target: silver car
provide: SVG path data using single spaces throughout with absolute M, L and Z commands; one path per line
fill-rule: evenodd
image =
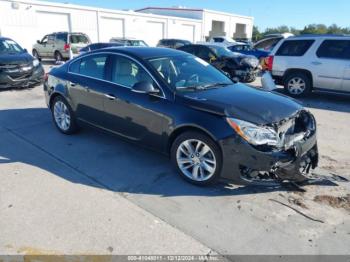
M 350 94 L 350 36 L 328 35 L 302 35 L 300 36 L 287 38 L 279 43 L 274 49 L 271 56 L 267 60 L 267 65 L 276 83 L 284 85 L 286 91 L 290 96 L 298 97 L 306 95 L 313 91 L 318 91 L 336 93 Z
M 36 44 L 34 44 L 32 51 L 33 56 L 40 60 L 43 58 L 54 58 L 57 62 L 70 59 L 78 55 L 81 48 L 83 48 L 92 43 L 89 38 L 86 34 L 82 33 L 57 32 L 57 33 L 48 34 L 41 39 L 43 40 L 38 40 Z

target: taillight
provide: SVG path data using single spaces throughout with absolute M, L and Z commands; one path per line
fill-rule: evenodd
M 268 71 L 272 71 L 273 68 L 274 56 L 270 56 L 266 58 L 266 67 Z
M 49 75 L 50 74 L 46 73 L 44 75 L 44 81 L 47 82 L 49 77 Z
M 64 47 L 65 52 L 66 51 L 70 49 L 70 44 L 65 44 Z

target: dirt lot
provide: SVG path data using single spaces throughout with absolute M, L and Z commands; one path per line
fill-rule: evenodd
M 263 188 L 255 187 L 241 187 L 223 184 L 208 188 L 197 188 L 182 181 L 174 172 L 166 157 L 140 148 L 111 135 L 92 129 L 84 129 L 79 135 L 65 136 L 56 131 L 44 101 L 42 87 L 33 89 L 0 92 L 0 254 L 195 254 L 350 254 L 350 236 L 349 183 L 341 180 L 337 175 L 350 179 L 350 142 L 348 129 L 350 121 L 350 99 L 339 96 L 316 95 L 300 101 L 315 114 L 318 124 L 319 149 L 321 154 L 320 167 L 315 173 L 336 177 L 340 181 L 326 182 L 304 187 L 305 193 L 292 187 Z

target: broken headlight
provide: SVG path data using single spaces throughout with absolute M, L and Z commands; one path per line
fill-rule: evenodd
M 38 59 L 34 59 L 33 62 L 33 66 L 35 67 L 39 66 L 40 62 Z
M 261 145 L 267 145 L 276 146 L 278 143 L 278 136 L 275 130 L 269 127 L 263 127 L 244 121 L 232 118 L 226 118 L 226 119 L 228 123 L 236 132 L 239 135 L 244 139 L 251 144 L 256 146 Z
M 241 65 L 250 67 L 255 68 L 259 66 L 259 60 L 257 58 L 253 57 L 246 57 L 242 59 L 240 63 Z

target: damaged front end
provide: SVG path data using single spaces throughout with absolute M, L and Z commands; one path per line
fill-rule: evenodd
M 256 126 L 252 124 L 243 123 L 232 118 L 228 118 L 228 122 L 240 137 L 239 139 L 243 138 L 245 144 L 249 144 L 248 148 L 236 139 L 235 142 L 238 148 L 236 152 L 238 161 L 240 179 L 247 182 L 284 181 L 302 182 L 311 178 L 310 174 L 312 169 L 316 168 L 318 164 L 318 154 L 316 134 L 316 122 L 314 116 L 305 109 L 299 111 L 294 115 L 277 123 L 261 126 Z M 244 154 L 245 157 L 239 156 Z

